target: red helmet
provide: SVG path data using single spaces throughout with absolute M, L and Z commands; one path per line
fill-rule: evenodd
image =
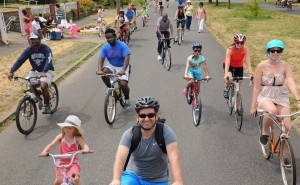
M 236 34 L 234 37 L 234 42 L 245 42 L 246 40 L 246 36 L 242 34 Z

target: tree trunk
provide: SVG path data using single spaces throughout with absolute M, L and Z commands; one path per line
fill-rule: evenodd
M 232 8 L 230 6 L 230 0 L 228 0 L 228 9 Z

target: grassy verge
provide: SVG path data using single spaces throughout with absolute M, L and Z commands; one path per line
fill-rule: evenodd
M 239 4 L 231 4 L 231 9 L 228 9 L 228 3 L 219 3 L 219 6 L 215 6 L 215 3 L 204 3 L 207 10 L 208 18 L 206 22 L 206 27 L 216 38 L 224 48 L 228 47 L 233 41 L 233 36 L 238 33 L 244 33 L 247 37 L 246 45 L 250 49 L 252 66 L 254 67 L 261 61 L 266 59 L 265 48 L 266 44 L 269 40 L 277 38 L 283 40 L 285 44 L 285 51 L 281 58 L 289 63 L 290 63 L 293 69 L 296 81 L 299 82 L 300 78 L 300 73 L 298 73 L 300 66 L 300 58 L 298 57 L 300 54 L 300 27 L 299 16 L 292 15 L 283 13 L 265 10 L 259 8 L 257 17 L 252 14 L 253 13 L 247 5 Z M 292 109 L 295 110 L 295 101 L 291 98 Z M 296 126 L 300 132 L 300 123 L 296 123 Z M 297 88 L 300 89 L 300 83 L 298 83 Z M 198 7 L 198 4 L 194 4 L 194 7 Z

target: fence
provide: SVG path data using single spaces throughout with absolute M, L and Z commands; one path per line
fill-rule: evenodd
M 9 44 L 8 41 L 7 33 L 6 28 L 4 17 L 3 13 L 1 11 L 0 16 L 0 27 L 1 37 L 2 41 L 6 44 Z

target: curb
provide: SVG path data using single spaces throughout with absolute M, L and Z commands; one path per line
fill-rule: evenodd
M 56 76 L 53 81 L 55 82 L 61 79 L 69 72 L 73 69 L 81 62 L 87 58 L 90 54 L 102 46 L 105 42 L 104 40 L 103 42 L 102 42 L 98 44 L 88 52 L 84 55 L 78 60 L 73 64 Z M 16 105 L 8 114 L 9 115 L 4 116 L 0 118 L 0 126 L 2 126 L 11 116 L 15 114 L 15 111 L 17 107 Z

